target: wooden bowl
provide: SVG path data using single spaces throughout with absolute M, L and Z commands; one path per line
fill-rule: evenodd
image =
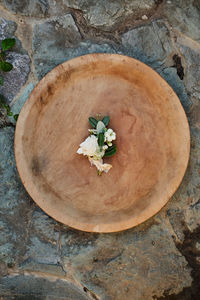
M 178 98 L 170 86 L 152 69 L 139 61 L 125 56 L 112 54 L 92 54 L 73 59 L 58 66 L 45 76 L 35 88 L 21 111 L 16 127 L 15 142 L 15 153 L 18 170 L 23 184 L 34 201 L 48 214 L 60 222 L 83 231 L 96 232 L 113 232 L 127 229 L 145 221 L 159 211 L 167 202 L 179 186 L 185 172 L 189 158 L 190 142 L 189 128 L 186 116 Z M 104 162 L 111 163 L 113 167 L 108 174 L 98 176 L 95 166 L 91 167 L 87 158 L 76 153 L 80 143 L 88 136 L 89 123 L 87 118 L 98 114 L 109 115 L 111 119 L 110 126 L 117 134 L 118 153 L 111 158 L 106 158 Z

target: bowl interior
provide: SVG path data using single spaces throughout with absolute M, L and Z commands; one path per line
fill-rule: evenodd
M 15 152 L 18 169 L 23 182 L 27 190 L 38 205 L 54 218 L 70 226 L 87 231 L 108 232 L 122 230 L 139 224 L 160 210 L 177 188 L 181 181 L 186 168 L 189 154 L 189 133 L 187 119 L 177 96 L 164 80 L 150 68 L 134 59 L 118 55 L 108 55 L 98 54 L 76 58 L 59 66 L 52 71 L 37 85 L 20 114 L 17 125 L 15 143 Z M 91 167 L 87 159 L 76 153 L 80 143 L 88 136 L 88 117 L 95 116 L 99 113 L 110 116 L 110 126 L 117 134 L 118 153 L 111 158 L 103 159 L 114 166 L 108 173 L 98 177 L 96 167 Z

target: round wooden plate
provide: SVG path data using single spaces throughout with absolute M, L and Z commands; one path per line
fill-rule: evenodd
M 170 86 L 152 69 L 139 61 L 122 55 L 106 54 L 93 54 L 76 58 L 59 65 L 44 77 L 35 88 L 23 108 L 17 122 L 15 138 L 15 153 L 18 170 L 23 183 L 28 192 L 36 203 L 48 214 L 57 220 L 67 225 L 84 231 L 97 232 L 111 232 L 123 230 L 135 226 L 151 217 L 163 207 L 179 186 L 185 172 L 189 158 L 190 142 L 189 128 L 186 116 L 178 98 Z M 104 159 L 104 162 L 111 163 L 113 167 L 108 174 L 98 176 L 95 166 L 91 167 L 87 158 L 76 153 L 80 143 L 88 136 L 89 123 L 87 118 L 98 114 L 109 115 L 111 119 L 110 126 L 117 134 L 118 153 L 111 158 Z

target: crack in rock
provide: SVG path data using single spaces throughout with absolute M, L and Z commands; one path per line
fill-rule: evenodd
M 185 258 L 192 270 L 191 275 L 193 279 L 192 283 L 190 287 L 186 287 L 178 294 L 169 294 L 170 292 L 169 290 L 165 290 L 162 297 L 156 297 L 155 295 L 153 299 L 160 300 L 199 300 L 200 292 L 200 263 L 198 259 L 200 256 L 200 249 L 197 249 L 197 244 L 200 240 L 200 226 L 199 226 L 192 232 L 188 229 L 186 223 L 184 223 L 185 230 L 183 231 L 184 235 L 184 239 L 182 243 L 180 242 L 175 242 L 177 248 L 180 252 Z
M 173 56 L 174 65 L 172 66 L 175 67 L 177 70 L 177 74 L 182 81 L 184 77 L 184 69 L 181 62 L 181 57 L 179 55 L 175 54 Z

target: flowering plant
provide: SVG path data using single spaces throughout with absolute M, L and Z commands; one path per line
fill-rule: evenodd
M 113 156 L 116 152 L 117 151 L 117 147 L 113 142 L 116 138 L 116 134 L 111 128 L 107 128 L 108 125 L 110 121 L 110 117 L 109 116 L 105 116 L 102 120 L 100 120 L 98 115 L 98 120 L 92 117 L 88 118 L 90 123 L 93 128 L 87 130 L 90 132 L 90 136 L 87 137 L 84 142 L 81 143 L 77 153 L 80 154 L 87 156 L 91 164 L 91 165 L 95 165 L 98 170 L 98 173 L 100 176 L 103 171 L 107 173 L 110 169 L 112 166 L 111 164 L 103 163 L 103 157 L 109 157 Z

